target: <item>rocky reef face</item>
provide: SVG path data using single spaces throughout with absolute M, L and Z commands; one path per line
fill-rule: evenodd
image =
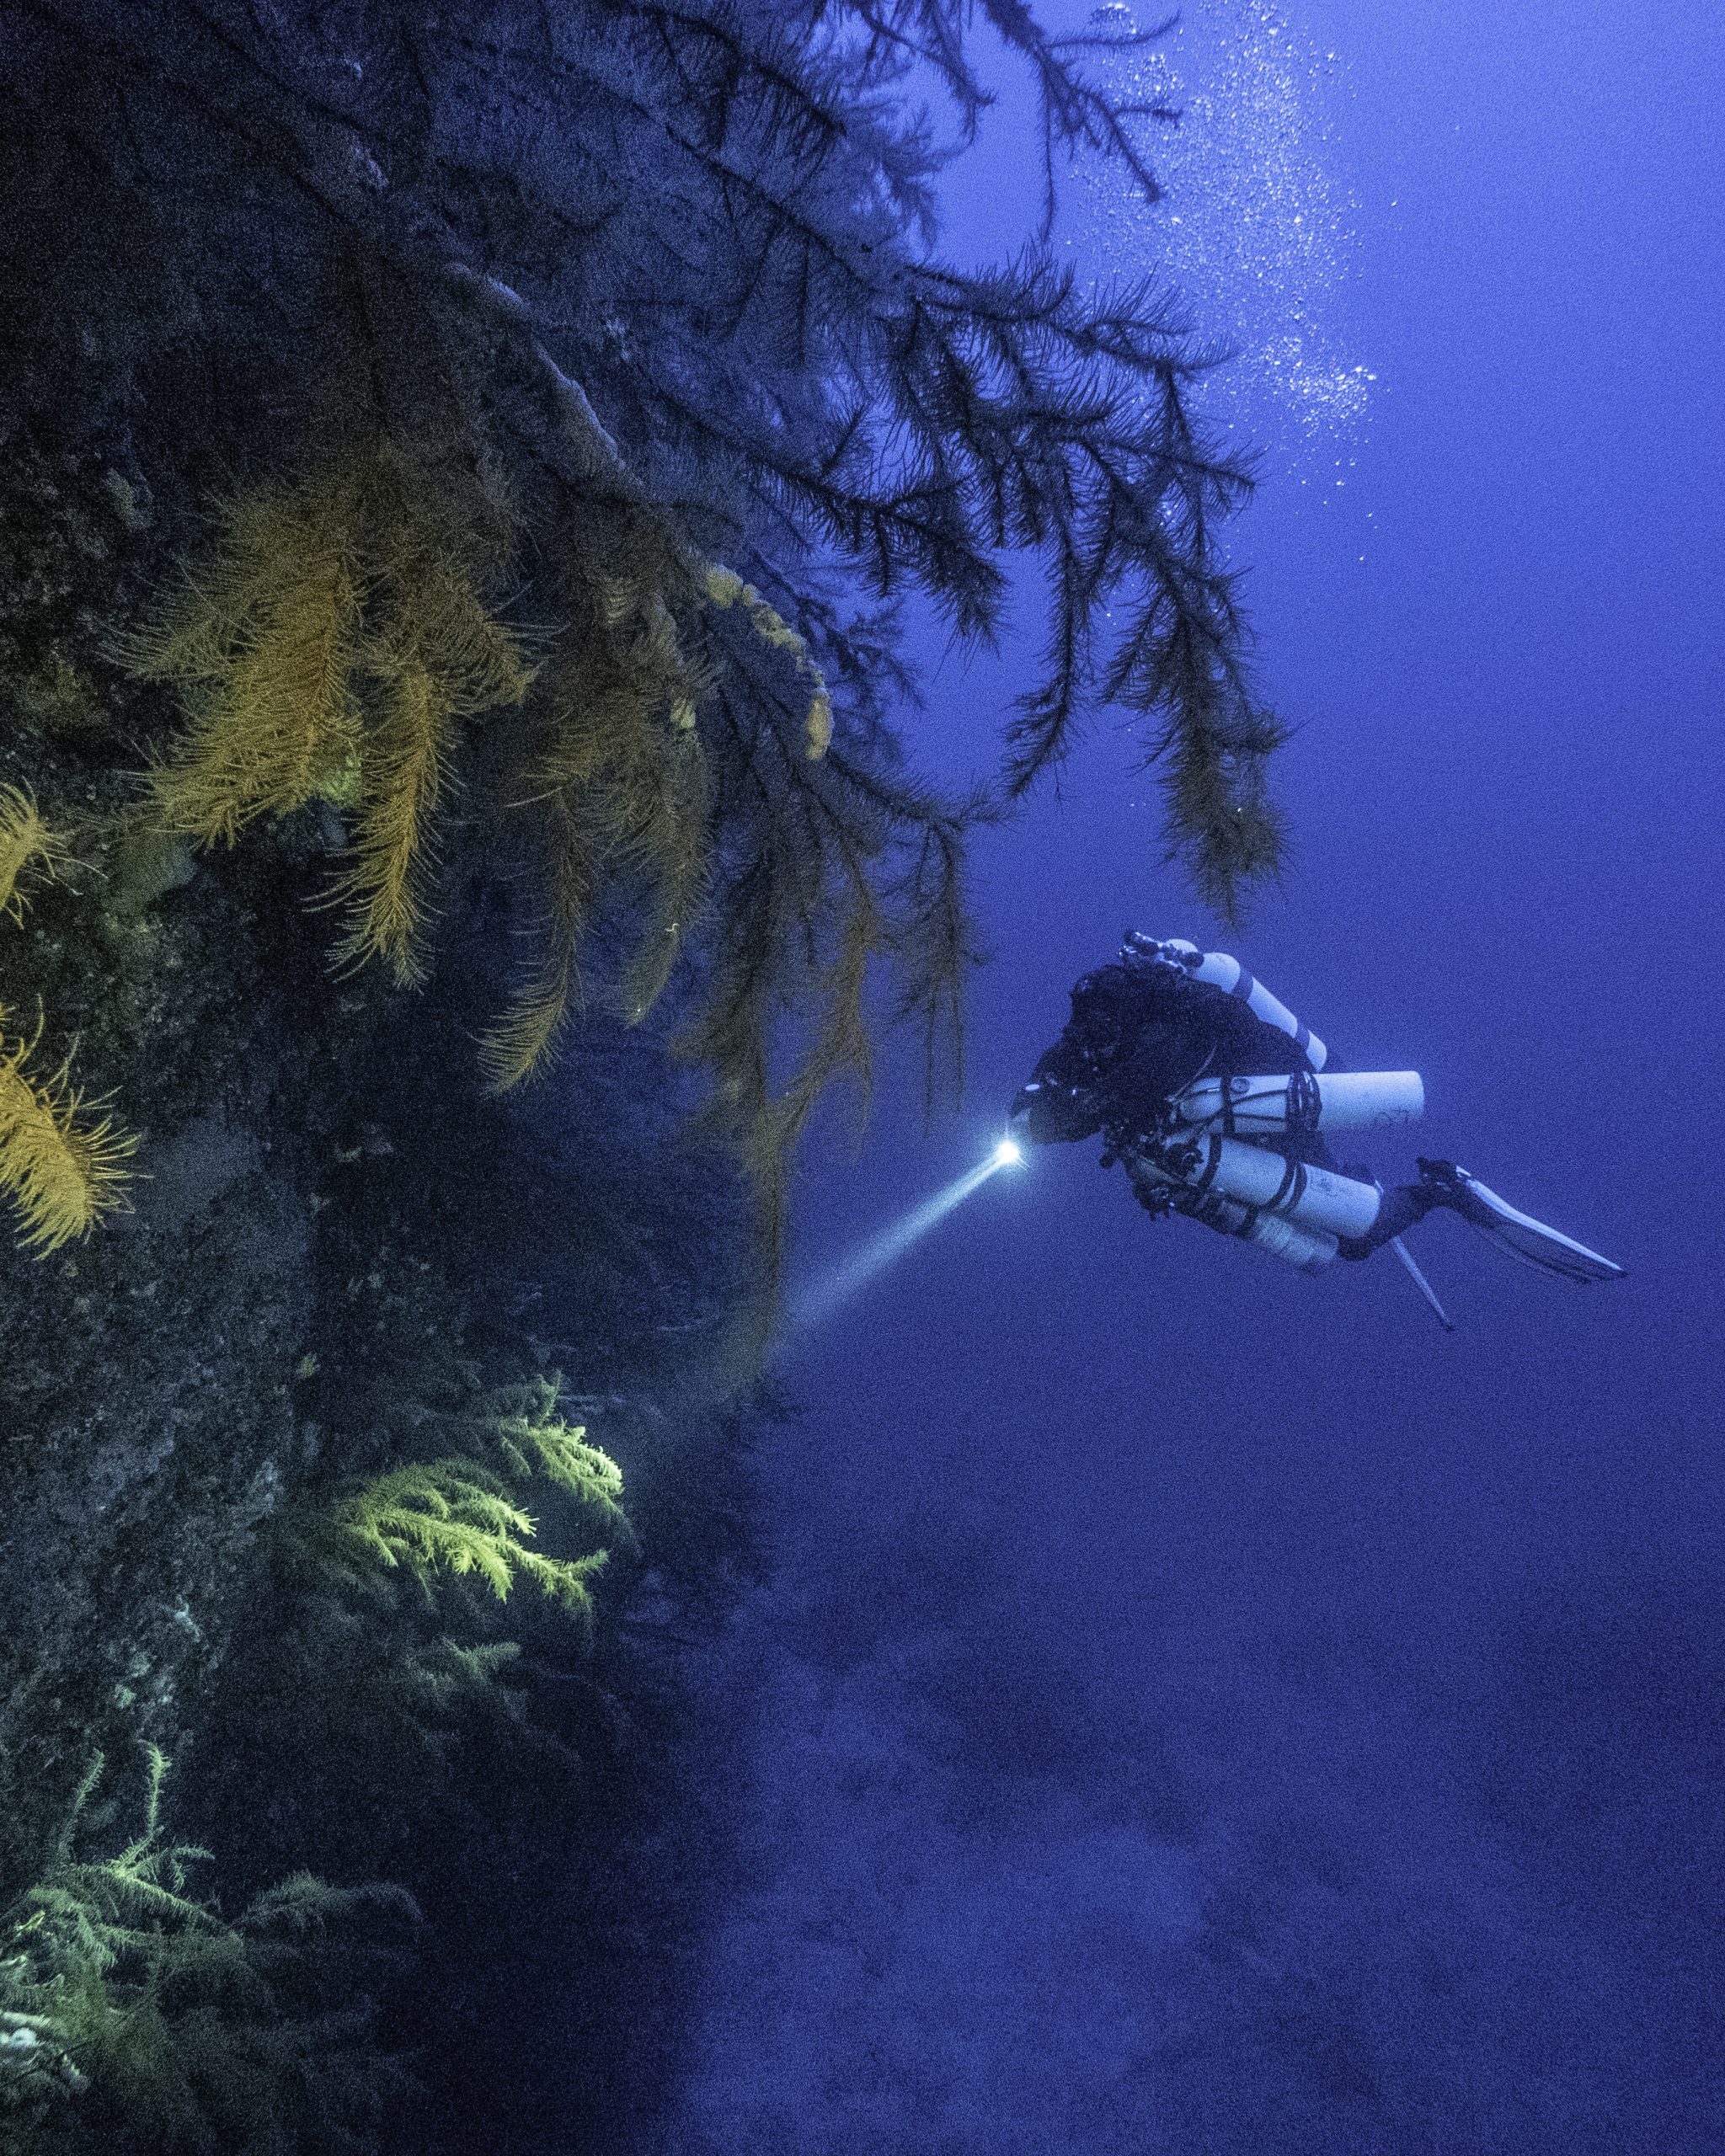
M 6 1054 L 67 1129 L 123 1133 L 121 1203 L 56 1248 L 32 1247 L 16 1191 L 0 1251 L 0 1346 L 10 1422 L 0 1460 L 0 1872 L 21 1968 L 77 1787 L 99 1754 L 110 1764 L 78 1828 L 93 1851 L 126 1841 L 147 1748 L 174 1760 L 164 1801 L 173 1828 L 217 1852 L 195 1895 L 230 1908 L 293 1872 L 407 1882 L 427 1913 L 387 1972 L 369 1969 L 363 1940 L 344 1983 L 387 2004 L 359 2056 L 420 2055 L 426 2026 L 459 2031 L 467 2061 L 509 2057 L 520 2146 L 564 2134 L 585 2109 L 617 2133 L 650 2095 L 691 1909 L 692 1811 L 678 1763 L 693 1725 L 677 1658 L 746 1555 L 746 1426 L 735 1321 L 749 1294 L 750 1209 L 734 1169 L 686 1134 L 687 1077 L 651 1038 L 599 1019 L 578 1027 L 557 1075 L 514 1095 L 487 1091 L 473 1048 L 513 954 L 510 892 L 475 863 L 448 907 L 440 970 L 419 990 L 333 969 L 322 895 L 344 845 L 337 810 L 316 804 L 207 854 L 149 825 L 143 776 L 173 718 L 141 694 L 115 654 L 196 518 L 165 442 L 93 359 L 57 382 L 40 353 L 19 368 L 5 425 L 0 623 L 8 711 L 0 773 L 57 839 L 57 857 L 24 867 L 0 933 Z M 397 1460 L 460 1449 L 448 1430 L 472 1403 L 556 1384 L 562 1413 L 621 1464 L 630 1532 L 601 1536 L 542 1487 L 530 1509 L 546 1549 L 612 1545 L 593 1636 L 521 1588 L 508 1604 L 451 1577 L 343 1597 L 293 1557 L 294 1526 Z M 158 2147 L 166 2114 L 97 2090 L 18 2099 L 18 2147 Z M 370 2145 L 440 2146 L 441 2036 L 409 2093 L 393 2093 Z M 526 2041 L 518 1992 L 537 1977 L 596 2040 L 579 2068 Z M 51 1972 L 3 2003 L 8 2030 L 29 2035 Z M 600 1992 L 638 2008 L 599 2045 Z M 321 2116 L 295 2145 L 325 2146 Z

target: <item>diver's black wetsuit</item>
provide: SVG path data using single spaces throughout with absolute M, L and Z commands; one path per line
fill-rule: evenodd
M 1164 1103 L 1202 1076 L 1291 1073 L 1311 1069 L 1307 1055 L 1289 1035 L 1258 1020 L 1241 1001 L 1166 963 L 1119 962 L 1106 965 L 1081 978 L 1071 992 L 1071 1016 L 1058 1043 L 1041 1058 L 1017 1102 L 1033 1143 L 1074 1141 L 1103 1130 L 1112 1139 L 1130 1138 L 1153 1131 Z
M 1201 1077 L 1294 1074 L 1314 1068 L 1304 1049 L 1289 1034 L 1255 1017 L 1245 1002 L 1215 985 L 1195 979 L 1172 965 L 1128 957 L 1084 976 L 1071 991 L 1071 1016 L 1058 1043 L 1043 1055 L 1014 1104 L 1013 1122 L 1033 1143 L 1072 1142 L 1103 1132 L 1111 1154 L 1130 1155 L 1134 1142 L 1156 1134 L 1171 1100 Z M 1338 1239 L 1341 1256 L 1361 1260 L 1423 1216 L 1434 1199 L 1415 1184 L 1388 1190 L 1371 1228 L 1363 1236 Z M 1276 1150 L 1309 1165 L 1338 1167 L 1321 1135 L 1313 1132 L 1279 1138 Z M 1150 1210 L 1188 1209 L 1178 1193 L 1134 1177 L 1134 1189 Z M 1332 1054 L 1324 1068 L 1342 1068 Z

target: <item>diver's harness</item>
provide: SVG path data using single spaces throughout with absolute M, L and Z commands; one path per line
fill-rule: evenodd
M 1130 931 L 1122 950 L 1123 963 L 1165 964 L 1240 998 L 1256 1017 L 1295 1039 L 1312 1067 L 1294 1074 L 1207 1076 L 1210 1058 L 1161 1106 L 1149 1128 L 1120 1124 L 1105 1129 L 1104 1167 L 1123 1163 L 1141 1202 L 1155 1218 L 1175 1212 L 1265 1250 L 1306 1272 L 1322 1271 L 1337 1257 L 1340 1241 L 1365 1235 L 1377 1218 L 1382 1195 L 1379 1186 L 1299 1159 L 1282 1148 L 1327 1129 L 1390 1125 L 1413 1120 L 1423 1108 L 1423 1088 L 1415 1073 L 1322 1074 L 1328 1054 L 1322 1042 L 1228 953 L 1204 953 L 1182 938 L 1158 941 Z

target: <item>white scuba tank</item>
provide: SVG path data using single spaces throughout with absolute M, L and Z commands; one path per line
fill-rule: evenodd
M 1264 1147 L 1225 1137 L 1205 1135 L 1162 1155 L 1162 1164 L 1183 1187 L 1201 1195 L 1211 1193 L 1330 1235 L 1354 1237 L 1365 1234 L 1375 1221 L 1382 1200 L 1379 1188 L 1322 1167 L 1299 1162 Z
M 1338 1254 L 1336 1235 L 1296 1221 L 1284 1214 L 1262 1210 L 1210 1191 L 1192 1208 L 1191 1216 L 1220 1232 L 1230 1235 L 1311 1274 L 1327 1268 Z M 1141 1154 L 1129 1163 L 1130 1172 L 1137 1179 L 1174 1188 L 1182 1187 L 1180 1179 Z
M 1284 1217 L 1269 1214 L 1257 1214 L 1251 1216 L 1251 1225 L 1241 1238 L 1290 1263 L 1306 1273 L 1316 1273 L 1327 1268 L 1338 1256 L 1336 1237 L 1302 1226 Z
M 1322 1130 L 1390 1129 L 1418 1120 L 1423 1110 L 1423 1081 L 1416 1071 L 1246 1075 L 1205 1080 L 1188 1088 L 1174 1104 L 1183 1121 L 1200 1124 L 1221 1123 L 1225 1132 L 1251 1137 Z
M 1313 1071 L 1322 1071 L 1328 1054 L 1325 1044 L 1229 953 L 1204 953 L 1186 938 L 1154 940 L 1137 932 L 1129 940 L 1141 952 L 1160 951 L 1170 963 L 1176 963 L 1192 978 L 1212 985 L 1245 1002 L 1255 1017 L 1290 1036 L 1304 1052 Z

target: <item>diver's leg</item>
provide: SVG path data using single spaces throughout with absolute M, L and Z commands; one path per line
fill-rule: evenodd
M 1383 1191 L 1379 1211 L 1370 1227 L 1359 1236 L 1338 1238 L 1338 1254 L 1344 1259 L 1359 1262 L 1370 1257 L 1374 1251 L 1418 1223 L 1434 1206 L 1445 1201 L 1442 1193 L 1423 1181 L 1419 1183 L 1396 1186 Z
M 1540 1270 L 1582 1283 L 1622 1277 L 1623 1267 L 1512 1207 L 1466 1171 L 1449 1161 L 1420 1159 L 1420 1182 L 1385 1190 L 1379 1212 L 1370 1228 L 1360 1236 L 1338 1239 L 1338 1254 L 1348 1260 L 1363 1260 L 1440 1206 L 1455 1212 L 1508 1254 Z

